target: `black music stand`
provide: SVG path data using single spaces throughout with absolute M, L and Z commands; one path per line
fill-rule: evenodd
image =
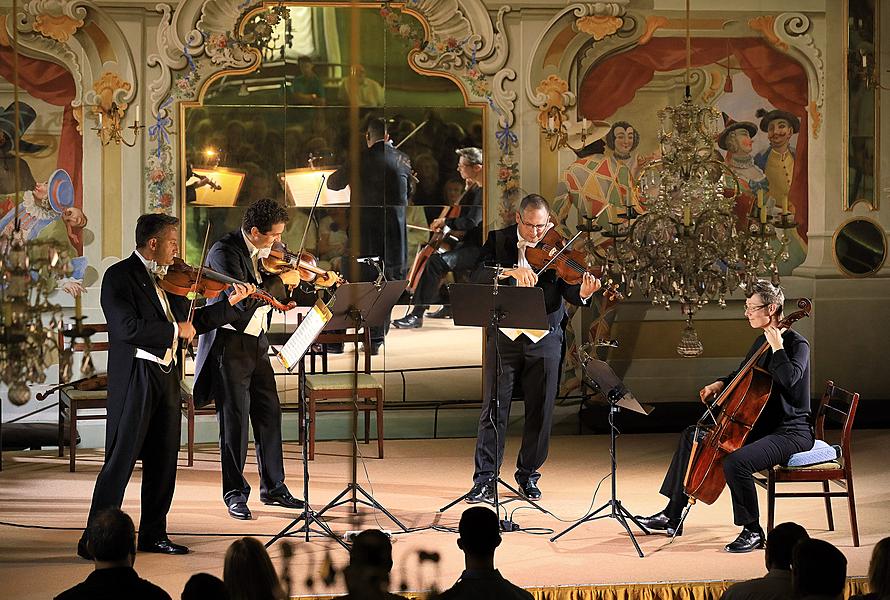
M 500 273 L 495 273 L 495 285 L 465 284 L 453 284 L 449 286 L 453 321 L 455 325 L 485 327 L 488 335 L 493 337 L 495 345 L 495 369 L 500 364 L 498 340 L 500 327 L 548 330 L 549 326 L 542 289 L 535 287 L 521 287 L 500 285 L 496 283 Z M 500 518 L 498 484 L 503 486 L 538 510 L 547 512 L 500 478 L 501 457 L 498 435 L 500 371 L 495 374 L 489 407 L 495 432 L 495 451 L 494 504 L 495 511 Z M 502 531 L 514 531 L 519 528 L 507 519 L 500 521 Z M 442 512 L 467 498 L 469 491 L 438 510 Z
M 585 383 L 592 388 L 594 392 L 601 392 L 609 402 L 610 445 L 611 467 L 611 498 L 604 505 L 589 513 L 561 532 L 549 539 L 554 541 L 585 522 L 606 518 L 615 518 L 627 532 L 639 556 L 645 557 L 632 531 L 627 523 L 627 519 L 633 521 L 647 536 L 651 533 L 622 504 L 617 497 L 617 467 L 615 414 L 623 408 L 646 415 L 652 412 L 652 407 L 640 404 L 607 363 L 583 353 L 581 357 Z M 610 509 L 608 513 L 598 514 L 606 509 Z
M 381 326 L 386 319 L 390 318 L 391 311 L 407 286 L 407 281 L 380 281 L 372 283 L 356 283 L 340 285 L 337 290 L 330 321 L 325 325 L 325 330 L 352 328 L 357 332 L 363 327 Z M 354 351 L 353 380 L 353 407 L 351 423 L 352 444 L 351 467 L 351 480 L 344 489 L 317 513 L 319 517 L 332 508 L 346 504 L 352 504 L 353 513 L 357 513 L 357 504 L 361 503 L 379 510 L 405 532 L 409 531 L 401 522 L 357 483 L 358 452 L 357 441 L 357 428 L 358 410 L 357 385 L 359 365 L 358 341 L 356 337 Z M 365 498 L 358 498 L 359 493 Z

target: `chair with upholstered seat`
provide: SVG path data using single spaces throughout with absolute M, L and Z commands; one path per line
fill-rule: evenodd
M 375 411 L 378 452 L 378 458 L 384 458 L 383 401 L 383 386 L 371 373 L 371 351 L 370 334 L 367 327 L 358 332 L 336 333 L 321 333 L 315 342 L 323 344 L 344 343 L 347 347 L 357 341 L 362 343 L 363 349 L 358 372 L 319 373 L 305 372 L 305 365 L 301 362 L 300 367 L 304 375 L 304 383 L 300 405 L 300 420 L 304 417 L 303 410 L 308 411 L 309 426 L 308 452 L 310 460 L 314 459 L 315 450 L 316 416 L 318 412 L 355 410 L 364 413 L 364 443 L 370 443 L 370 413 Z M 357 400 L 353 402 L 354 395 Z
M 776 466 L 768 471 L 766 479 L 757 478 L 757 482 L 768 490 L 768 530 L 773 529 L 776 498 L 820 497 L 824 499 L 829 530 L 834 530 L 834 522 L 830 498 L 847 497 L 854 546 L 859 546 L 859 538 L 855 504 L 851 454 L 851 432 L 860 394 L 848 391 L 835 385 L 829 380 L 815 413 L 815 439 L 826 441 L 826 421 L 839 426 L 839 433 L 835 434 L 839 439 L 840 454 L 827 461 L 797 466 Z M 822 483 L 822 490 L 809 492 L 798 491 L 790 492 L 776 492 L 776 483 L 799 482 Z M 795 458 L 808 453 L 800 453 L 793 456 L 789 463 L 795 464 Z M 831 491 L 831 483 L 839 487 L 841 491 Z

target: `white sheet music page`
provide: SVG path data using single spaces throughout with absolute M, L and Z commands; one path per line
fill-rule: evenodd
M 278 357 L 283 366 L 290 371 L 296 366 L 332 316 L 326 304 L 318 299 L 301 323 L 278 353 Z

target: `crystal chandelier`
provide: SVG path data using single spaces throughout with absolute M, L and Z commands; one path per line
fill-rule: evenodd
M 57 289 L 57 281 L 70 274 L 70 266 L 54 242 L 29 239 L 21 226 L 19 210 L 20 196 L 15 197 L 14 219 L 9 229 L 0 232 L 0 380 L 7 386 L 9 401 L 17 405 L 25 404 L 30 397 L 29 383 L 44 383 L 46 378 L 45 370 L 53 363 L 57 350 L 56 333 L 61 317 L 61 307 L 49 301 L 50 297 Z M 14 122 L 20 123 L 18 92 L 17 28 L 14 24 L 13 65 Z M 20 161 L 14 160 L 15 190 L 21 189 Z M 17 159 L 19 155 L 21 133 L 17 126 L 12 147 Z M 17 14 L 14 5 L 12 14 Z
M 686 0 L 686 45 L 687 55 L 685 95 L 681 104 L 664 108 L 657 113 L 661 124 L 659 135 L 661 157 L 650 162 L 641 169 L 636 188 L 644 212 L 637 211 L 631 194 L 627 197 L 625 209 L 601 234 L 612 241 L 597 252 L 614 280 L 621 283 L 629 297 L 635 290 L 668 310 L 672 302 L 679 302 L 687 321 L 677 351 L 683 357 L 699 356 L 703 349 L 692 323 L 693 314 L 712 300 L 724 308 L 726 296 L 764 275 L 778 283 L 778 261 L 787 260 L 787 236 L 783 234 L 777 244 L 777 230 L 784 231 L 796 225 L 785 210 L 778 220 L 769 215 L 761 199 L 751 213 L 740 217 L 734 210 L 742 192 L 740 180 L 714 150 L 720 114 L 714 107 L 696 105 L 691 98 L 689 80 L 690 63 L 689 4 Z

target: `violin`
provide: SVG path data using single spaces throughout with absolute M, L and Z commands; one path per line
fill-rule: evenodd
M 272 246 L 269 256 L 261 260 L 260 268 L 265 274 L 276 275 L 289 271 L 297 271 L 301 281 L 305 281 L 319 287 L 328 288 L 347 282 L 344 278 L 334 271 L 326 271 L 318 267 L 315 256 L 304 250 L 298 255 L 289 251 L 284 242 L 276 241 Z
M 249 285 L 246 283 L 217 272 L 206 267 L 199 269 L 188 264 L 179 257 L 174 257 L 173 264 L 169 266 L 166 274 L 163 279 L 159 279 L 159 286 L 165 291 L 174 295 L 187 296 L 194 293 L 209 298 L 215 298 L 233 284 Z M 270 305 L 275 309 L 284 312 L 288 311 L 298 306 L 294 300 L 285 304 L 279 301 L 266 291 L 258 290 L 248 296 L 262 301 Z
M 583 276 L 586 272 L 595 277 L 600 278 L 588 264 L 588 258 L 585 252 L 566 247 L 567 241 L 553 225 L 535 247 L 528 246 L 525 250 L 525 256 L 530 265 L 537 271 L 553 269 L 559 278 L 571 285 L 580 284 L 583 280 Z M 613 282 L 609 281 L 603 284 L 603 294 L 610 300 L 615 301 L 624 299 Z

